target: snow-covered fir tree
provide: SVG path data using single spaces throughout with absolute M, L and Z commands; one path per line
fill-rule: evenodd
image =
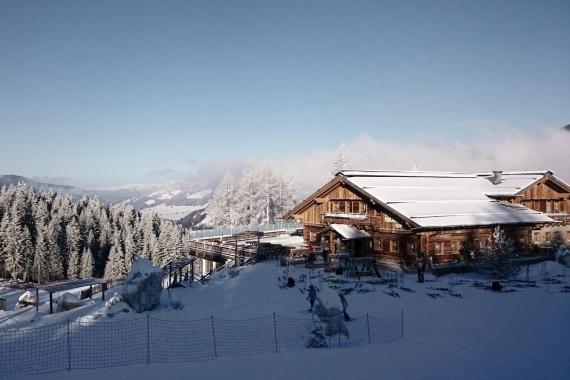
M 228 226 L 234 223 L 234 219 L 233 217 L 236 212 L 234 208 L 236 197 L 233 177 L 230 173 L 226 173 L 217 187 L 206 209 L 206 212 L 213 226 Z
M 43 282 L 70 278 L 103 277 L 121 278 L 125 275 L 133 258 L 142 255 L 151 259 L 154 264 L 162 264 L 170 260 L 188 255 L 188 250 L 184 245 L 190 235 L 186 230 L 170 221 L 162 220 L 154 213 L 142 214 L 130 207 L 101 205 L 98 201 L 86 198 L 76 202 L 69 197 L 46 192 L 35 192 L 24 184 L 0 189 L 0 277 L 9 277 Z M 160 248 L 158 243 L 160 235 L 163 235 Z
M 260 171 L 255 168 L 254 164 L 250 161 L 245 167 L 239 180 L 237 187 L 233 185 L 233 181 L 230 175 L 226 174 L 216 189 L 213 197 L 206 210 L 208 217 L 206 224 L 215 227 L 225 227 L 231 225 L 240 225 L 274 223 L 293 207 L 296 188 L 293 176 L 274 170 L 269 166 Z
M 236 219 L 238 224 L 245 225 L 254 224 L 259 222 L 259 217 L 262 213 L 263 207 L 262 194 L 260 190 L 260 177 L 252 161 L 250 161 L 245 167 L 242 173 L 236 195 Z
M 350 168 L 348 152 L 345 144 L 341 144 L 338 149 L 336 157 L 333 163 L 331 171 L 331 175 L 334 176 L 339 172 Z
M 93 256 L 91 251 L 89 247 L 85 248 L 82 255 L 81 266 L 81 278 L 85 278 L 84 279 L 93 277 L 93 271 L 94 267 L 93 262 Z

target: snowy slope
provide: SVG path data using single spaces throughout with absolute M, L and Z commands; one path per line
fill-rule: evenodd
M 199 187 L 174 183 L 166 183 L 168 184 L 157 185 L 148 191 L 125 201 L 121 204 L 128 204 L 142 211 L 151 211 L 157 213 L 160 217 L 171 220 L 178 221 L 195 212 L 203 210 L 206 206 L 211 197 L 212 189 L 200 189 Z
M 139 210 L 152 210 L 163 218 L 178 221 L 191 214 L 203 211 L 212 195 L 212 190 L 200 184 L 186 184 L 170 182 L 159 184 L 135 184 L 105 188 L 82 189 L 77 187 L 71 186 L 38 182 L 31 179 L 15 175 L 0 175 L 0 187 L 15 185 L 22 182 L 39 191 L 51 191 L 63 194 L 70 195 L 73 199 L 78 200 L 85 196 L 98 199 L 103 203 L 109 203 L 113 205 L 130 205 Z M 192 227 L 195 223 L 186 223 L 186 227 Z
M 104 370 L 76 371 L 33 377 L 39 379 L 81 378 L 90 379 L 108 378 L 145 379 L 191 373 L 196 377 L 220 378 L 224 376 L 259 379 L 264 378 L 287 379 L 342 378 L 367 379 L 376 377 L 402 379 L 566 379 L 570 369 L 566 345 L 570 338 L 568 316 L 570 312 L 570 293 L 561 292 L 564 286 L 568 286 L 570 271 L 550 261 L 544 268 L 549 276 L 563 283 L 550 285 L 549 290 L 540 281 L 537 288 L 512 288 L 513 292 L 495 293 L 472 286 L 477 276 L 463 275 L 454 277 L 453 293 L 461 294 L 462 298 L 452 297 L 447 291 L 434 288 L 449 288 L 452 277 L 434 278 L 428 275 L 428 282 L 419 285 L 411 274 L 404 275 L 404 286 L 415 292 L 408 292 L 398 289 L 399 298 L 388 295 L 388 285 L 375 285 L 350 279 L 342 288 L 355 290 L 348 295 L 349 313 L 354 317 L 370 314 L 380 316 L 404 312 L 405 340 L 378 346 L 366 346 L 349 349 L 291 352 L 259 356 L 218 359 L 210 362 L 164 366 L 157 364 Z M 162 308 L 149 313 L 152 317 L 167 320 L 194 320 L 214 316 L 225 319 L 244 319 L 268 315 L 274 312 L 289 317 L 308 318 L 305 288 L 310 282 L 320 288 L 319 297 L 327 306 L 341 306 L 334 285 L 323 281 L 322 273 L 298 267 L 286 272 L 273 261 L 241 269 L 237 277 L 231 278 L 224 272 L 217 273 L 211 282 L 186 289 L 173 289 L 170 294 L 185 304 L 184 311 Z M 18 317 L 7 328 L 33 327 L 73 319 L 91 321 L 101 310 L 101 304 L 96 302 L 78 310 L 52 315 L 35 316 L 35 323 L 29 321 L 33 311 Z M 309 281 L 292 289 L 281 290 L 279 278 L 289 276 L 299 279 L 304 273 Z M 540 280 L 544 277 L 541 263 L 530 267 L 530 280 Z M 439 293 L 441 297 L 431 298 L 426 293 Z M 122 319 L 139 317 L 125 314 Z

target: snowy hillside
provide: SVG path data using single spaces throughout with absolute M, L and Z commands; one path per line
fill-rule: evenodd
M 178 221 L 192 213 L 204 209 L 211 197 L 212 190 L 200 188 L 198 186 L 194 186 L 172 183 L 167 183 L 160 185 L 156 185 L 135 197 L 123 201 L 122 204 L 126 205 L 130 205 L 142 211 L 151 211 L 157 213 L 160 217 L 174 221 Z
M 354 335 L 356 325 L 368 314 L 380 317 L 404 314 L 404 339 L 380 345 L 369 345 L 360 341 L 358 347 L 341 349 L 307 349 L 297 352 L 283 351 L 276 353 L 233 358 L 226 357 L 200 363 L 180 363 L 173 365 L 150 364 L 101 370 L 75 370 L 37 376 L 36 379 L 86 378 L 153 379 L 157 377 L 175 377 L 181 373 L 191 373 L 196 377 L 221 378 L 226 376 L 257 379 L 267 378 L 295 380 L 322 378 L 370 379 L 378 376 L 399 379 L 566 379 L 570 369 L 567 352 L 567 343 L 570 339 L 568 317 L 570 313 L 569 270 L 553 262 L 530 266 L 528 276 L 537 286 L 513 282 L 504 292 L 496 293 L 485 288 L 488 282 L 470 274 L 439 277 L 427 276 L 427 282 L 418 285 L 413 274 L 400 275 L 398 286 L 390 287 L 389 282 L 372 278 L 358 280 L 305 269 L 301 266 L 287 270 L 273 261 L 243 268 L 235 278 L 224 271 L 218 272 L 210 282 L 184 289 L 178 288 L 164 293 L 163 307 L 147 313 L 151 318 L 162 321 L 209 320 L 211 315 L 226 320 L 257 318 L 275 314 L 306 321 L 314 316 L 308 311 L 307 288 L 311 283 L 319 289 L 318 297 L 326 307 L 340 307 L 338 290 L 347 292 L 348 312 L 355 321 L 347 323 L 348 330 Z M 79 309 L 52 315 L 38 314 L 29 310 L 5 322 L 0 328 L 38 327 L 71 320 L 91 324 L 136 319 L 141 316 L 126 312 L 112 318 L 103 316 L 103 306 L 98 300 Z M 283 287 L 284 280 L 289 276 L 297 280 L 294 288 Z M 173 299 L 184 305 L 182 310 L 170 308 Z M 384 280 L 394 278 L 394 273 L 382 272 Z M 524 270 L 520 279 L 527 279 Z
M 134 184 L 105 188 L 82 189 L 78 187 L 40 182 L 24 177 L 15 175 L 0 175 L 0 186 L 14 186 L 22 182 L 37 191 L 52 192 L 70 196 L 76 201 L 84 197 L 96 198 L 105 204 L 118 205 L 130 205 L 139 210 L 146 210 L 156 212 L 160 217 L 174 221 L 178 221 L 192 214 L 202 213 L 212 196 L 212 190 L 199 184 L 183 184 L 171 182 L 159 184 Z M 191 227 L 200 222 L 201 219 L 194 223 L 183 223 L 187 227 Z M 189 220 L 196 220 L 192 216 Z

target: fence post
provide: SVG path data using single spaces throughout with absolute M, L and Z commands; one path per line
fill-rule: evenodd
M 371 344 L 370 331 L 369 319 L 369 315 L 367 313 L 366 316 L 367 328 L 368 340 L 368 344 Z
M 147 365 L 150 364 L 150 318 L 148 314 L 147 315 L 146 327 L 147 337 Z
M 278 349 L 277 330 L 276 325 L 276 316 L 275 311 L 273 314 L 274 330 L 275 348 L 277 354 L 279 352 Z
M 401 313 L 401 339 L 404 339 L 404 312 L 402 308 Z
M 214 318 L 215 317 L 211 316 L 211 323 L 213 338 L 214 349 L 214 353 L 216 358 L 218 357 L 217 353 L 217 349 L 215 333 L 214 322 Z
M 67 319 L 67 339 L 68 357 L 68 371 L 71 370 L 71 357 L 70 338 L 70 321 L 71 320 Z

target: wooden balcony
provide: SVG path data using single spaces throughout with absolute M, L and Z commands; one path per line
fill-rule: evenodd
M 366 225 L 374 225 L 377 218 L 373 216 L 369 216 L 368 214 L 352 213 L 341 213 L 327 212 L 321 214 L 321 222 L 328 224 L 341 224 Z

